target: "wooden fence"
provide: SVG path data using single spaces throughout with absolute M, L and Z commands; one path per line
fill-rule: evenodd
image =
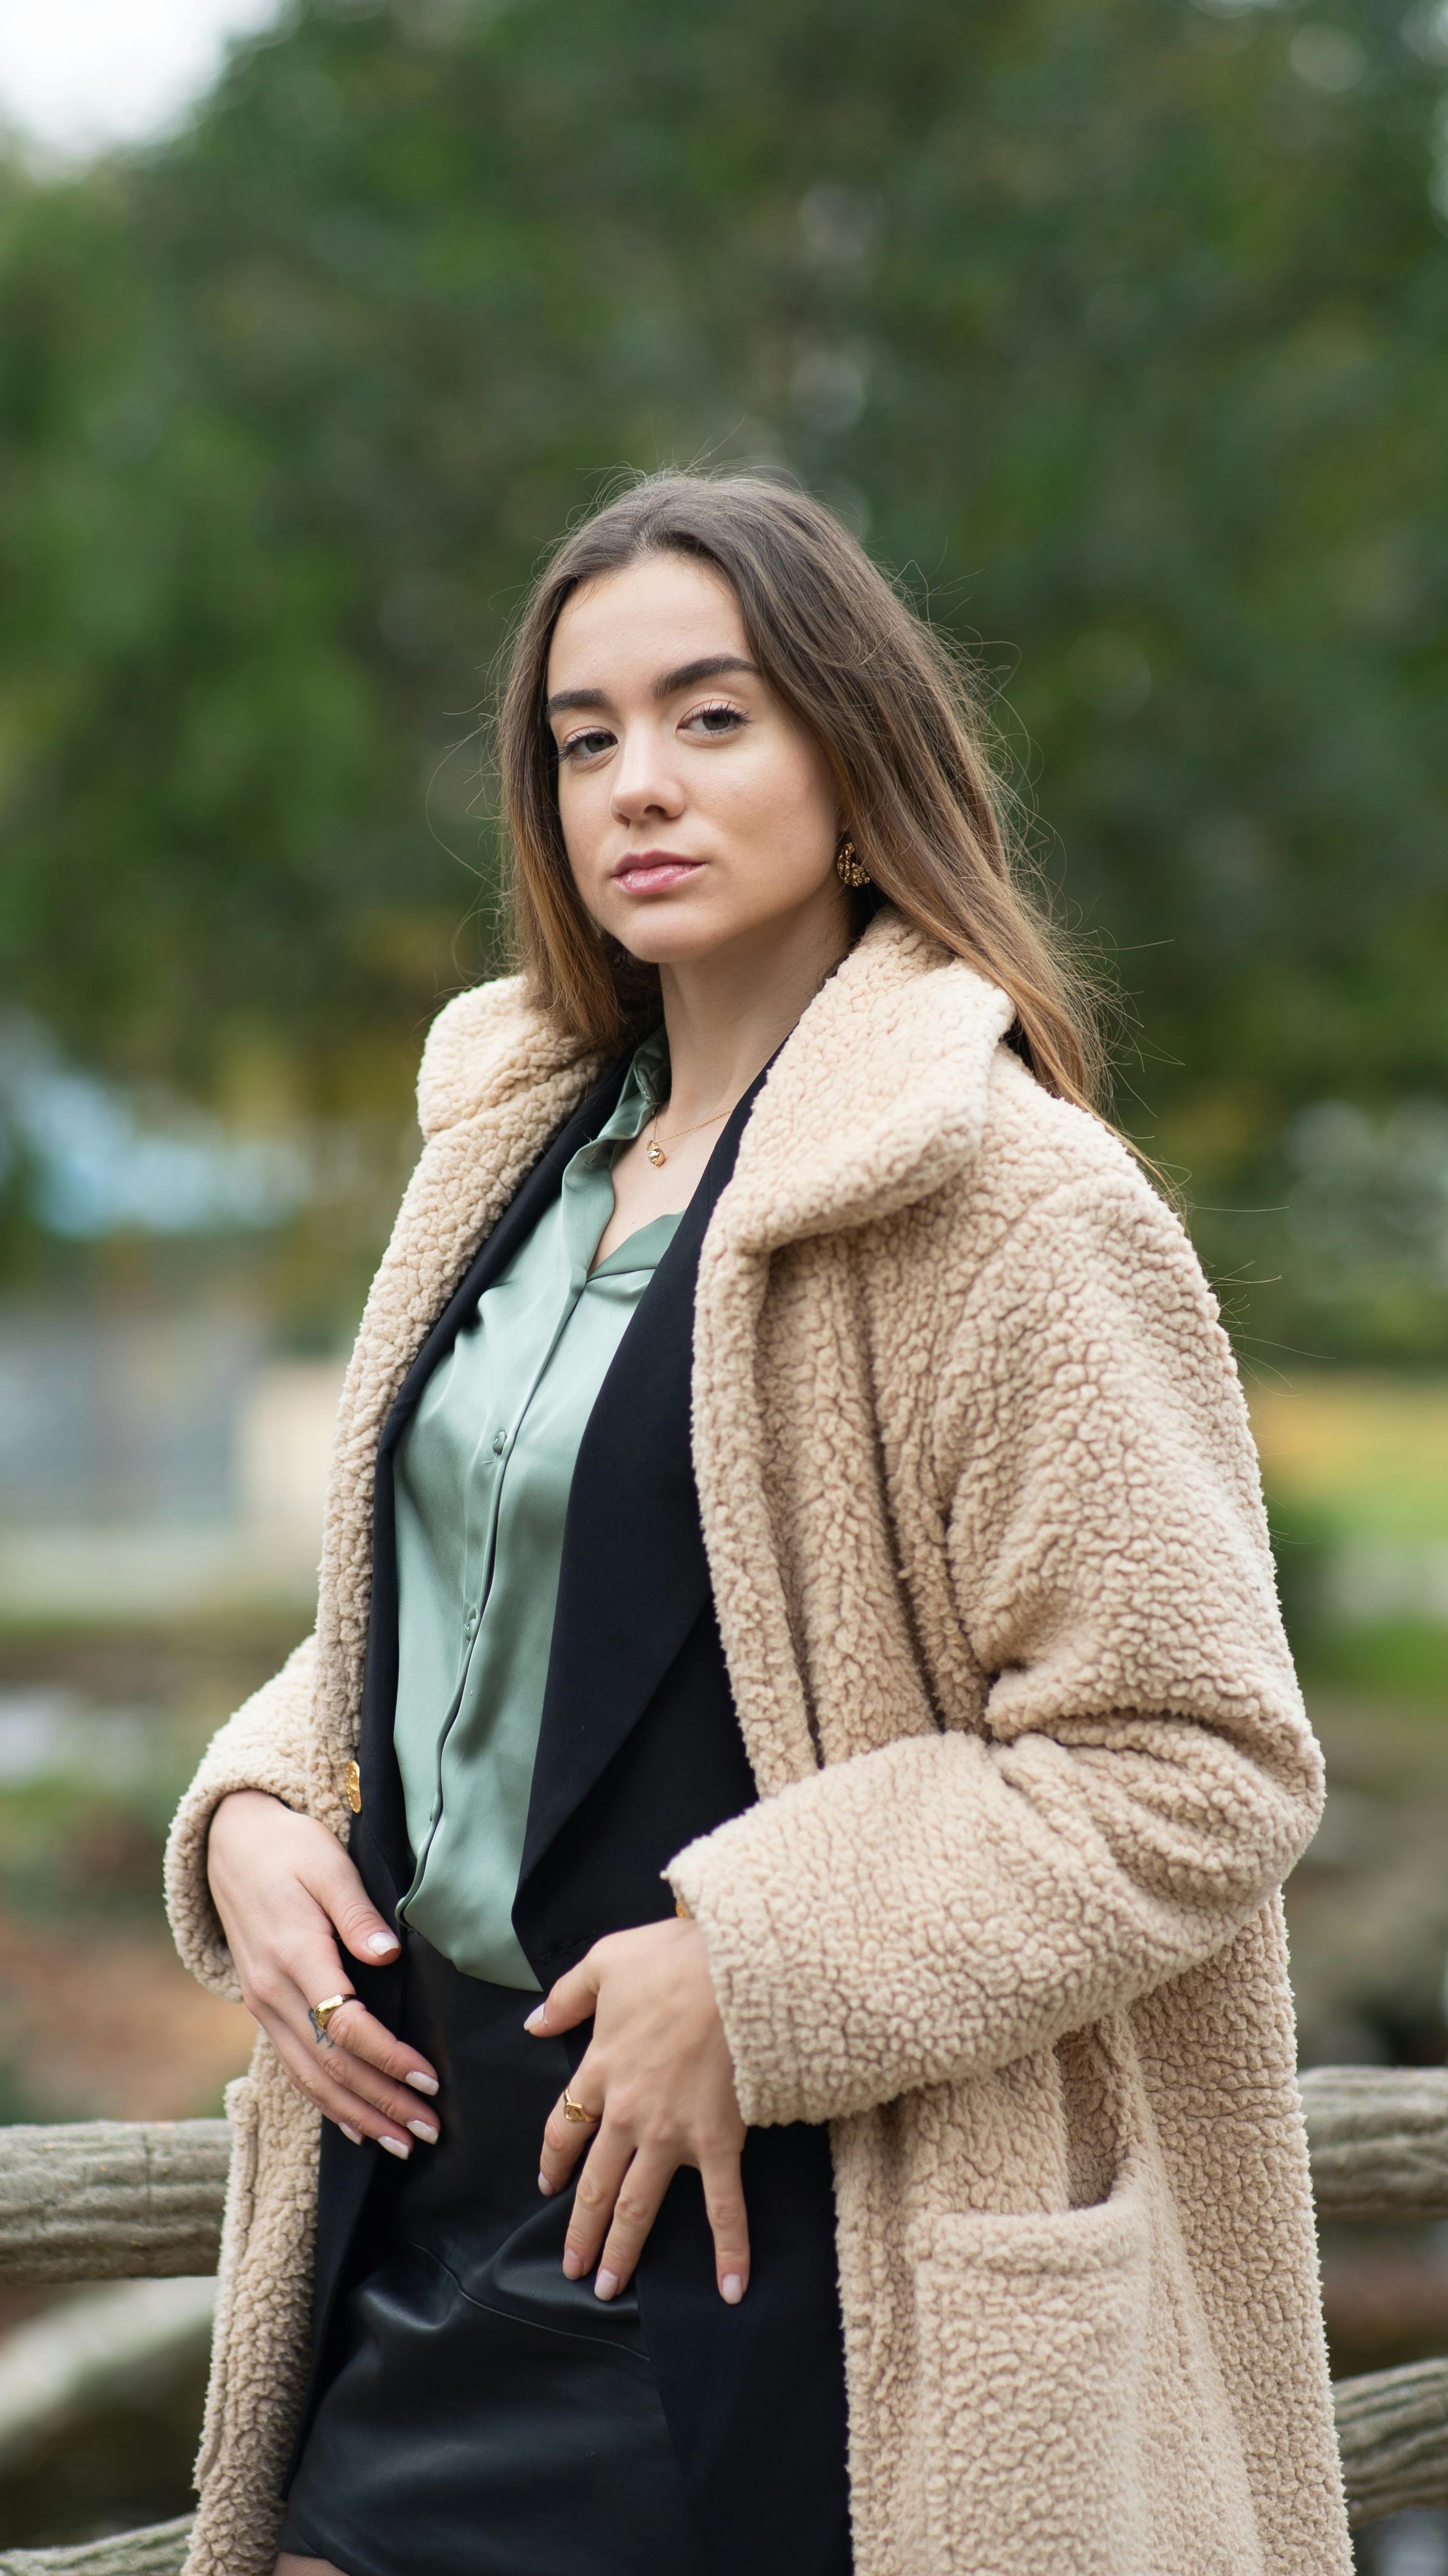
M 20 2285 L 204 2274 L 215 2270 L 228 2151 L 224 2121 L 169 2124 L 100 2123 L 0 2129 L 0 2280 Z M 1342 2068 L 1316 2071 L 1303 2079 L 1315 2198 L 1321 2218 L 1404 2223 L 1448 2218 L 1448 2071 Z M 1352 2518 L 1359 2525 L 1413 2505 L 1448 2504 L 1448 2360 L 1433 2360 L 1336 2384 L 1337 2425 Z M 73 2548 L 0 2552 L 0 2576 L 177 2576 L 184 2559 L 188 2523 L 184 2520 Z

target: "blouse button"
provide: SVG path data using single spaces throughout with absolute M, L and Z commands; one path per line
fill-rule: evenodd
M 492 1447 L 495 1454 L 501 1455 L 506 1446 L 506 1433 L 501 1430 L 494 1435 Z

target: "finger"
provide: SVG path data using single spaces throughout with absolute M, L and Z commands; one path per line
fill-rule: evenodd
M 351 2095 L 356 2103 L 367 2105 L 383 2119 L 394 2123 L 425 2143 L 434 2144 L 439 2134 L 438 2112 L 431 2101 L 419 2098 L 416 2088 L 383 2073 L 371 2058 L 354 2052 L 350 2035 L 355 2024 L 372 2021 L 359 2001 L 352 1999 L 338 2009 L 319 2048 L 310 2031 L 297 2035 L 304 2051 L 310 2038 L 319 2078 Z M 388 2044 L 393 2064 L 407 2063 L 408 2054 L 378 2025 L 371 2025 Z M 334 2039 L 333 2034 L 346 2032 L 347 2037 Z
M 568 2119 L 564 2107 L 564 2097 L 560 2096 L 545 2124 L 540 2158 L 539 2187 L 546 2194 L 556 2193 L 564 2187 L 580 2157 L 591 2145 L 597 2134 L 598 2125 Z M 593 2110 L 601 2107 L 585 2089 L 573 2096 Z M 575 2084 L 585 2088 L 588 2082 L 586 2057 L 574 2080 Z
M 323 1908 L 346 1948 L 359 1960 L 388 1960 L 396 1956 L 400 1946 L 398 1933 L 372 1905 L 355 1864 L 339 1844 L 334 1842 L 301 1872 L 302 1883 Z
M 524 2027 L 533 2036 L 551 2035 L 573 2028 L 591 2016 L 595 2010 L 601 1977 L 601 1968 L 594 1950 L 590 1952 L 581 1963 L 558 1981 L 543 2000 L 525 2019 Z
M 413 2140 L 404 2121 L 390 2118 L 339 2081 L 330 2064 L 322 2064 L 320 2051 L 309 2054 L 291 2030 L 279 2025 L 268 2032 L 289 2078 L 303 2095 L 356 2142 L 370 2138 L 398 2159 L 412 2155 Z
M 331 2017 L 326 2036 L 349 2057 L 358 2059 L 393 2083 L 402 2083 L 421 2095 L 436 2096 L 440 2086 L 435 2070 L 422 2053 L 395 2035 L 354 1994 Z
M 598 2134 L 579 2175 L 565 2241 L 562 2270 L 569 2279 L 579 2279 L 594 2265 L 610 2224 L 618 2194 L 635 2152 L 631 2141 L 605 2129 Z
M 301 1929 L 290 1933 L 253 1971 L 244 1990 L 244 1999 L 259 2019 L 282 2019 L 304 2045 L 332 2050 L 343 2047 L 388 2079 L 390 2085 L 405 2084 L 415 2093 L 434 2097 L 439 2089 L 436 2071 L 422 2053 L 394 2036 L 357 1999 L 318 1899 L 307 1897 L 312 1919 Z M 344 1999 L 321 2041 L 310 2019 L 311 2008 L 340 1995 Z M 388 2100 L 386 2088 L 380 2096 L 374 2078 L 364 2089 L 365 2096 Z
M 749 2238 L 739 2152 L 733 2151 L 701 2162 L 705 2206 L 715 2244 L 716 2276 L 721 2295 L 731 2305 L 738 2304 L 748 2287 L 750 2264 Z
M 621 2182 L 598 2263 L 594 2284 L 597 2297 L 605 2300 L 617 2295 L 630 2279 L 677 2165 L 677 2159 L 658 2150 L 636 2154 Z
M 388 2130 L 434 2143 L 438 2134 L 437 2116 L 417 2095 L 437 2091 L 437 2079 L 426 2059 L 384 2029 L 354 1995 L 330 1937 L 293 1943 L 279 1958 L 265 1962 L 245 1998 L 278 2046 L 286 2033 L 289 2071 L 329 2115 L 380 2139 Z M 343 1999 L 320 2040 L 310 2017 L 310 2004 L 341 1992 Z M 367 2048 L 369 2055 L 352 2054 L 357 2040 Z M 335 2105 L 344 2098 L 351 2106 L 343 2113 Z M 420 2086 L 409 2081 L 413 2073 L 426 2079 Z M 360 2120 L 361 2105 L 370 2116 Z

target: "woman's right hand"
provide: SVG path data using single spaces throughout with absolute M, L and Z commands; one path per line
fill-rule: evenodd
M 397 1956 L 399 1937 L 371 1905 L 355 1864 L 324 1825 L 260 1791 L 241 1789 L 221 1799 L 210 1823 L 207 1876 L 246 2004 L 270 2038 L 292 2082 L 358 2145 L 368 2135 L 397 2157 L 410 2155 L 414 2137 L 433 2144 L 439 2134 L 436 2119 L 417 2099 L 438 2093 L 437 2073 L 419 2052 L 397 2040 L 353 1995 L 338 1943 L 358 1959 L 380 1964 Z M 308 2017 L 309 2007 L 338 1994 L 348 1995 L 319 2044 Z

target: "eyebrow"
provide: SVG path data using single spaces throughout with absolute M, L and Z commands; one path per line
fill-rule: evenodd
M 731 673 L 760 677 L 758 667 L 746 658 L 727 652 L 702 657 L 659 676 L 652 684 L 651 693 L 656 701 L 662 702 L 682 690 L 703 680 Z M 604 690 L 584 688 L 555 693 L 546 700 L 543 710 L 545 721 L 558 713 L 606 708 L 610 702 Z

